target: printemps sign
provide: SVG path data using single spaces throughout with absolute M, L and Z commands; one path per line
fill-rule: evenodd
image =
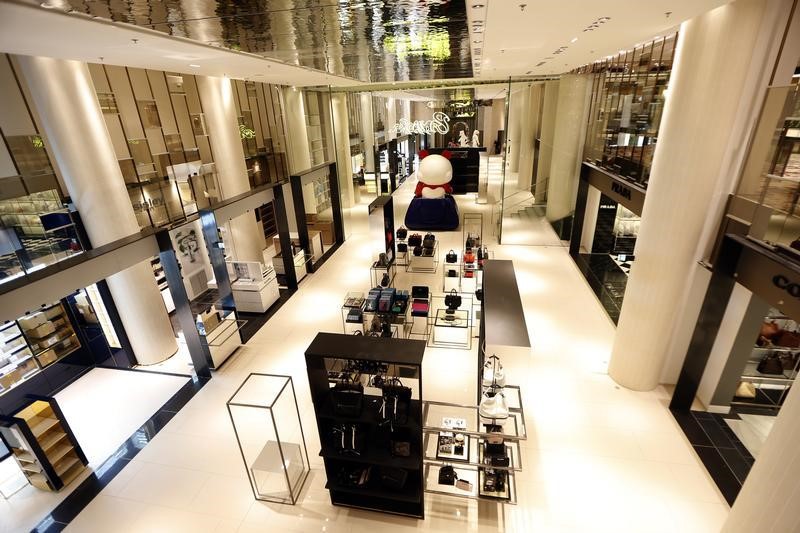
M 391 130 L 395 132 L 399 135 L 422 134 L 430 134 L 434 133 L 445 134 L 449 133 L 449 125 L 450 119 L 445 113 L 439 112 L 434 112 L 432 120 L 426 121 L 418 120 L 413 122 L 404 118 L 400 120 L 392 126 Z

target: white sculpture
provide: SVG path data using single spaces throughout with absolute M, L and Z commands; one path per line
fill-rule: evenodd
M 469 140 L 464 130 L 460 130 L 459 135 L 459 146 L 462 147 L 469 147 Z
M 447 194 L 452 194 L 453 189 L 450 183 L 453 173 L 452 166 L 447 156 L 435 154 L 427 155 L 427 151 L 420 154 L 420 162 L 417 172 L 418 182 L 415 192 L 416 197 L 429 198 L 443 198 Z
M 473 132 L 472 139 L 472 147 L 476 148 L 481 146 L 480 144 L 480 140 L 479 138 L 480 134 L 479 130 L 475 129 Z

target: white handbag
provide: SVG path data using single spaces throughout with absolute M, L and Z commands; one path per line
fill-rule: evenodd
M 504 369 L 499 359 L 496 355 L 493 355 L 487 359 L 483 367 L 482 384 L 485 387 L 493 386 L 504 387 L 506 383 L 506 381 Z
M 479 415 L 484 418 L 496 420 L 501 420 L 509 417 L 509 409 L 507 401 L 501 389 L 491 388 L 484 392 L 479 407 Z

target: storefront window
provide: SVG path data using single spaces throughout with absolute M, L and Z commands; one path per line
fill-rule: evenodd
M 779 87 L 770 87 L 767 92 L 759 121 L 749 152 L 737 193 L 741 197 L 752 201 L 768 211 L 769 223 L 764 234 L 751 235 L 774 244 L 783 245 L 795 250 L 800 249 L 800 210 L 797 205 L 800 200 L 800 118 L 800 86 L 794 85 Z
M 71 215 L 62 202 L 56 190 L 50 190 L 10 199 L 0 200 L 0 283 L 39 269 L 82 251 Z

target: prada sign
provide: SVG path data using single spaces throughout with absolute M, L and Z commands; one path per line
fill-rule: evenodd
M 604 194 L 635 213 L 641 215 L 643 207 L 645 194 L 645 190 L 636 184 L 627 181 L 593 164 L 584 162 L 581 168 L 581 178 L 587 181 L 591 185 L 599 190 Z

